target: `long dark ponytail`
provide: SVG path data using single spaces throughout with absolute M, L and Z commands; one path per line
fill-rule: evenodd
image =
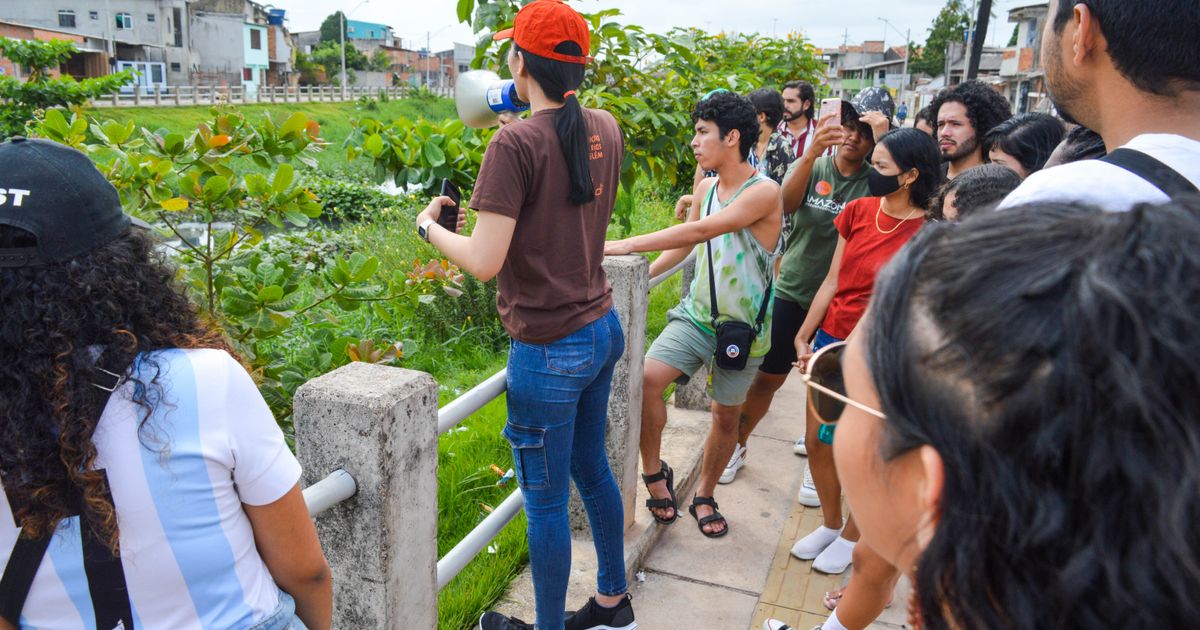
M 588 130 L 582 107 L 574 92 L 581 84 L 584 77 L 585 65 L 553 60 L 524 51 L 514 43 L 514 50 L 522 54 L 525 65 L 533 79 L 538 83 L 548 98 L 565 104 L 556 113 L 555 126 L 568 169 L 570 187 L 569 198 L 571 203 L 579 205 L 593 201 L 596 196 L 589 164 Z M 555 52 L 576 56 L 585 54 L 575 42 L 566 41 L 555 47 Z

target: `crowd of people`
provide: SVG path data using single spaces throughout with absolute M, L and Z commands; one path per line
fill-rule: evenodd
M 497 38 L 513 40 L 507 65 L 532 115 L 502 126 L 489 144 L 469 205 L 479 216 L 470 236 L 437 221 L 450 199 L 438 196 L 416 217 L 417 232 L 465 272 L 497 283 L 499 316 L 510 337 L 505 430 L 526 505 L 536 622 L 487 612 L 479 630 L 632 630 L 637 627 L 623 559 L 623 504 L 604 449 L 608 397 L 625 338 L 602 266 L 603 257 L 656 251 L 653 276 L 696 254 L 694 281 L 645 355 L 640 448 L 649 517 L 663 528 L 689 514 L 701 536 L 720 539 L 737 526 L 737 515 L 721 513 L 716 494 L 750 464 L 749 437 L 790 375 L 804 380 L 808 405 L 795 416 L 797 454 L 807 457 L 797 501 L 821 509 L 822 525 L 796 540 L 790 552 L 824 574 L 853 571 L 845 588 L 826 594 L 826 630 L 865 629 L 889 603 L 899 577 L 911 579 L 910 624 L 928 628 L 1185 628 L 1200 620 L 1200 396 L 1200 54 L 1200 6 L 1192 0 L 1051 0 L 1041 51 L 1055 113 L 1013 114 L 1008 102 L 984 82 L 966 81 L 945 90 L 912 117 L 882 89 L 865 89 L 822 118 L 815 117 L 821 87 L 798 81 L 741 95 L 722 89 L 698 96 L 692 113 L 697 177 L 677 207 L 678 225 L 606 243 L 624 155 L 622 132 L 613 115 L 581 106 L 578 96 L 592 49 L 588 23 L 564 2 L 536 0 Z M 49 141 L 15 138 L 0 146 L 0 421 L 0 516 L 0 628 L 330 628 L 332 579 L 298 486 L 300 467 L 234 350 L 185 297 L 144 231 L 131 224 L 115 191 L 84 154 Z M 677 496 L 674 470 L 661 457 L 667 387 L 691 378 L 707 367 L 713 415 L 694 496 Z M 571 558 L 567 505 L 572 481 L 584 502 L 598 559 L 594 597 L 567 611 Z M 767 620 L 763 630 L 786 630 L 784 621 Z

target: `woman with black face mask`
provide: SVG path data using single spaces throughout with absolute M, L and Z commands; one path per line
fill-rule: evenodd
M 865 311 L 873 290 L 876 274 L 923 225 L 925 212 L 943 180 L 939 150 L 931 136 L 910 128 L 895 130 L 882 136 L 873 153 L 868 179 L 871 196 L 851 201 L 834 221 L 840 236 L 828 272 L 795 339 L 798 359 L 796 365 L 802 372 L 816 350 L 849 337 Z M 825 573 L 841 573 L 850 565 L 858 531 L 850 519 L 843 523 L 839 515 L 796 543 L 791 553 L 802 559 L 815 559 L 814 568 Z M 840 502 L 841 489 L 832 459 L 820 458 L 809 463 L 821 505 L 833 505 Z M 821 425 L 816 437 L 825 444 L 832 444 L 833 432 L 830 425 Z M 810 407 L 808 421 L 814 426 L 818 425 Z

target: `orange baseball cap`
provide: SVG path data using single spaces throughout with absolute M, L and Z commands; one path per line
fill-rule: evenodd
M 561 0 L 535 0 L 521 9 L 515 18 L 513 28 L 502 30 L 493 36 L 494 40 L 512 39 L 523 50 L 535 55 L 554 60 L 585 65 L 590 62 L 590 35 L 586 21 L 573 9 Z M 572 55 L 556 52 L 555 48 L 567 41 L 576 43 L 584 55 Z

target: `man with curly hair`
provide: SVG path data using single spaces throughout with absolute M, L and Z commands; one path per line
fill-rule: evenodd
M 1011 117 L 1011 108 L 1007 100 L 992 88 L 980 81 L 966 81 L 940 93 L 930 106 L 932 120 L 936 121 L 936 136 L 946 167 L 945 174 L 949 180 L 970 169 L 984 164 L 983 139 L 993 128 Z
M 697 253 L 694 278 L 689 294 L 668 315 L 667 326 L 650 347 L 644 365 L 642 423 L 640 443 L 645 481 L 652 497 L 646 502 L 658 524 L 670 524 L 678 517 L 672 469 L 660 459 L 661 442 L 667 414 L 662 395 L 672 382 L 685 383 L 701 366 L 711 365 L 710 395 L 713 399 L 713 423 L 705 444 L 699 485 L 689 510 L 704 536 L 720 537 L 730 529 L 712 495 L 737 442 L 740 409 L 756 371 L 771 346 L 769 304 L 773 292 L 775 262 L 782 249 L 782 212 L 779 185 L 760 173 L 746 160 L 761 131 L 757 114 L 749 98 L 722 91 L 700 101 L 692 112 L 695 134 L 691 146 L 701 168 L 718 174 L 699 183 L 687 222 L 660 231 L 607 243 L 605 255 L 663 251 L 649 269 L 654 276 L 680 263 L 694 248 Z M 742 369 L 725 369 L 713 363 L 718 346 L 717 328 L 733 320 L 758 327 L 748 349 L 737 346 L 721 347 L 726 356 L 746 360 Z
M 1046 84 L 1061 117 L 1099 133 L 1110 154 L 1099 159 L 1083 160 L 1033 174 L 1001 206 L 1012 207 L 1036 201 L 1079 201 L 1122 212 L 1141 202 L 1162 203 L 1173 197 L 1195 191 L 1200 184 L 1200 50 L 1195 38 L 1200 29 L 1200 3 L 1195 0 L 1155 0 L 1149 3 L 1120 0 L 1053 0 L 1046 23 L 1041 54 L 1046 66 Z

